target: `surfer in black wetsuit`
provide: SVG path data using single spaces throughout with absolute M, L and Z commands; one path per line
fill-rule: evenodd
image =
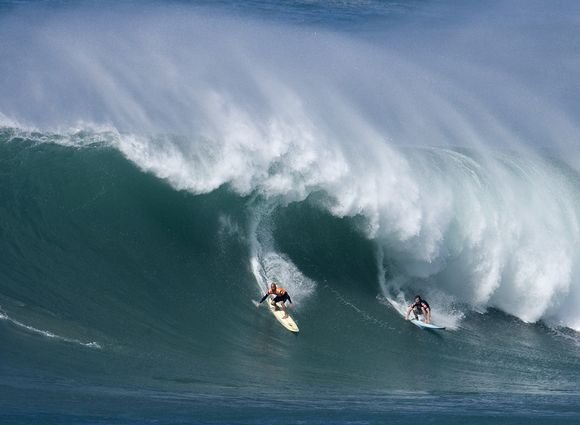
M 416 320 L 418 320 L 419 313 L 423 315 L 425 320 L 425 323 L 429 324 L 431 319 L 431 312 L 430 307 L 426 300 L 422 299 L 418 294 L 415 298 L 415 301 L 409 308 L 406 316 L 406 320 L 409 320 L 409 316 L 412 311 L 415 316 Z
M 287 309 L 285 303 L 288 300 L 292 305 L 292 301 L 289 295 L 285 289 L 279 286 L 273 282 L 270 289 L 263 297 L 258 305 L 262 303 L 270 295 L 276 295 L 271 301 L 271 306 L 277 307 L 277 303 L 279 302 L 283 303 L 281 304 L 285 314 L 284 318 L 288 317 Z

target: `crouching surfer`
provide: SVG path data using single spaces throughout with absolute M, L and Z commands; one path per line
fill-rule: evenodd
M 418 320 L 421 313 L 424 317 L 425 323 L 429 325 L 431 318 L 431 310 L 429 305 L 427 301 L 423 299 L 418 295 L 417 295 L 413 304 L 409 308 L 406 315 L 406 320 L 409 320 L 409 316 L 412 311 L 415 316 L 415 319 Z
M 270 289 L 263 297 L 260 301 L 260 305 L 270 294 L 275 296 L 271 301 L 271 305 L 277 308 L 277 303 L 280 302 L 283 310 L 285 314 L 283 318 L 288 318 L 288 314 L 285 302 L 288 301 L 292 304 L 292 301 L 287 291 L 283 288 L 279 286 L 278 287 L 276 283 L 272 283 Z

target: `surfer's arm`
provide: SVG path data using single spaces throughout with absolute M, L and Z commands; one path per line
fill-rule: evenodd
M 292 301 L 288 293 L 286 293 L 288 298 L 288 300 L 292 305 Z
M 266 298 L 270 295 L 269 291 L 268 293 L 266 293 L 260 301 L 259 303 L 261 304 L 262 302 L 266 300 Z
M 409 315 L 412 309 L 412 305 L 411 307 L 409 307 L 405 317 L 406 321 L 407 320 L 409 319 Z

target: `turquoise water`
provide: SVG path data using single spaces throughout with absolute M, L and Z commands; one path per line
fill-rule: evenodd
M 496 3 L 485 14 L 475 2 L 251 3 L 127 2 L 101 10 L 91 2 L 1 2 L 0 19 L 0 135 L 0 421 L 7 424 L 380 423 L 568 424 L 580 419 L 580 365 L 578 255 L 580 196 L 574 115 L 578 47 L 567 41 L 575 5 L 558 4 L 559 9 L 531 3 L 517 13 L 511 4 Z M 279 280 L 295 300 L 290 310 L 302 331 L 296 336 L 284 330 L 265 309 L 254 307 L 270 280 Z M 389 300 L 406 304 L 420 292 L 433 306 L 433 320 L 448 327 L 443 333 L 422 330 L 406 322 Z M 560 61 L 558 66 L 537 63 L 538 53 Z M 503 44 L 490 43 L 499 36 L 509 36 Z

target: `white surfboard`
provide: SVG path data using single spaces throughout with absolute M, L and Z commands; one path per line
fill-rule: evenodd
M 425 323 L 422 316 L 418 317 L 421 320 L 413 319 L 408 320 L 415 325 L 423 329 L 441 330 L 445 330 L 445 328 L 434 324 L 429 324 Z M 406 317 L 406 313 L 408 308 L 404 303 L 387 297 L 387 300 L 395 309 L 402 317 Z
M 285 312 L 281 306 L 273 306 L 271 302 L 271 297 L 266 302 L 269 308 L 272 313 L 281 324 L 288 330 L 294 333 L 299 333 L 299 328 L 295 322 L 289 314 L 285 318 Z M 276 303 L 279 304 L 281 303 Z
M 424 329 L 443 330 L 446 328 L 432 324 L 428 324 L 421 320 L 413 319 L 408 320 L 415 325 L 419 327 Z

